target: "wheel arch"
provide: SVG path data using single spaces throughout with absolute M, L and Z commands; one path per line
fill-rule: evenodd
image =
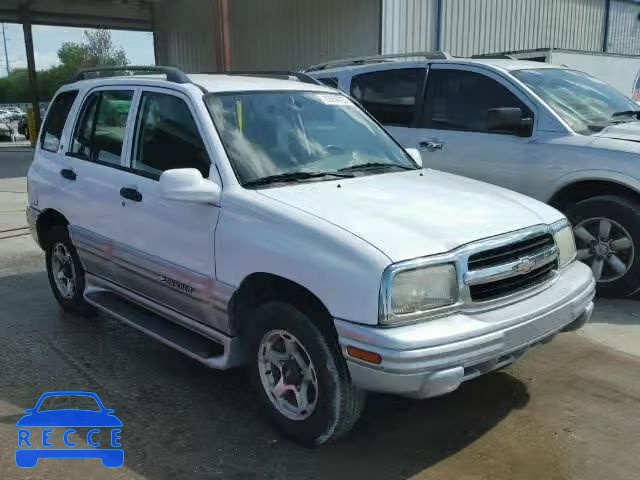
M 559 210 L 564 212 L 571 206 L 583 200 L 599 196 L 608 195 L 619 196 L 640 204 L 640 192 L 636 189 L 628 185 L 612 179 L 586 179 L 574 181 L 565 185 L 553 194 L 548 203 Z
M 46 249 L 47 243 L 47 236 L 53 226 L 59 225 L 66 226 L 70 224 L 64 215 L 58 211 L 50 208 L 41 212 L 36 221 L 36 230 L 38 241 L 38 243 L 42 249 Z
M 337 336 L 330 312 L 320 298 L 307 288 L 294 281 L 278 275 L 264 272 L 256 272 L 246 276 L 229 301 L 229 317 L 231 331 L 239 335 L 245 330 L 251 311 L 260 305 L 270 301 L 281 301 L 292 305 L 300 309 L 316 321 L 323 330 Z

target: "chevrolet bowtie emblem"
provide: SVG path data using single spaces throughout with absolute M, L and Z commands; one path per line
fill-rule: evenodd
M 518 264 L 513 268 L 520 274 L 525 274 L 530 272 L 535 268 L 536 262 L 529 257 L 524 257 L 519 260 Z

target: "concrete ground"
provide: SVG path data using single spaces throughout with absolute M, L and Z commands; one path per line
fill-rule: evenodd
M 555 479 L 596 480 L 637 479 L 640 466 L 640 305 L 634 301 L 597 301 L 594 321 L 580 332 L 563 334 L 524 357 L 517 366 L 481 378 L 444 397 L 420 401 L 371 394 L 364 416 L 351 434 L 338 444 L 309 450 L 283 439 L 266 424 L 256 408 L 255 396 L 245 383 L 243 370 L 224 372 L 209 370 L 130 328 L 106 317 L 85 318 L 61 313 L 48 287 L 42 253 L 24 231 L 25 174 L 30 158 L 29 152 L 0 152 L 0 479 L 242 479 L 246 478 L 291 479 L 379 479 L 532 480 Z M 121 420 L 125 464 L 121 469 L 107 470 L 96 460 L 41 460 L 35 469 L 18 469 L 13 460 L 18 437 L 15 424 L 26 408 L 32 408 L 43 392 L 62 389 L 94 391 Z

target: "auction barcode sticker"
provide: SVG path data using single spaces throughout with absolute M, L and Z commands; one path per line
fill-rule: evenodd
M 342 106 L 354 106 L 353 102 L 345 96 L 338 94 L 317 94 L 314 96 L 325 104 L 329 105 Z

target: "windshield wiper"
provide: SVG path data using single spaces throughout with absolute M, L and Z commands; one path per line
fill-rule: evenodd
M 349 178 L 353 178 L 353 175 L 345 173 L 333 172 L 315 172 L 296 171 L 292 172 L 289 172 L 267 176 L 246 182 L 242 186 L 247 187 L 266 185 L 273 183 L 311 179 L 316 178 L 328 177 Z
M 415 168 L 413 167 L 401 165 L 385 163 L 377 162 L 370 162 L 366 163 L 354 165 L 336 170 L 339 172 L 343 172 L 360 170 L 364 170 L 386 168 L 399 168 L 405 170 L 415 170 Z
M 613 113 L 611 116 L 612 120 L 613 119 L 617 117 L 628 116 L 632 116 L 636 118 L 636 119 L 640 119 L 640 110 L 628 110 L 626 111 L 622 111 Z

